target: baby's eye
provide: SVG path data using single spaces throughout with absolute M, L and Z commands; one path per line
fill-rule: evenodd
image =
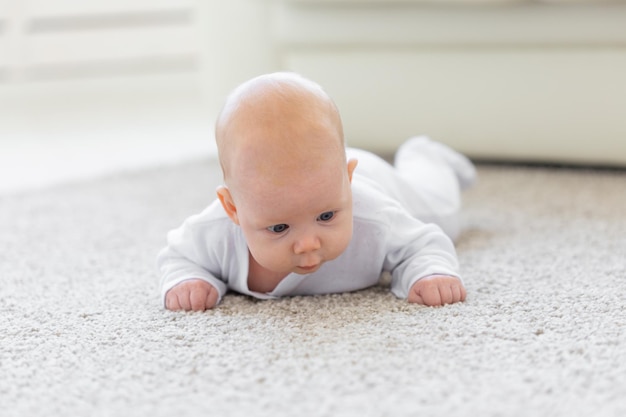
M 318 220 L 325 222 L 330 221 L 334 216 L 335 212 L 333 211 L 329 211 L 321 214 L 318 218 Z
M 285 224 L 276 224 L 278 225 L 274 225 L 267 228 L 267 230 L 273 233 L 279 234 L 284 232 L 285 231 L 289 228 L 289 225 Z

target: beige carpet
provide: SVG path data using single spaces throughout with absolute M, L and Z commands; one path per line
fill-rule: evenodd
M 160 309 L 154 260 L 168 230 L 211 201 L 218 178 L 214 162 L 200 162 L 0 198 L 0 416 L 473 416 L 626 416 L 626 172 L 487 166 L 479 166 L 480 183 L 465 195 L 464 230 L 458 249 L 469 294 L 467 302 L 438 309 L 406 304 L 390 295 L 383 281 L 379 287 L 357 293 L 261 302 L 229 294 L 217 310 L 200 314 L 171 313 Z

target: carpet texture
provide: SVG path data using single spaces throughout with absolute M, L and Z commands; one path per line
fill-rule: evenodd
M 467 302 L 437 309 L 411 305 L 390 295 L 386 279 L 379 286 L 357 293 L 260 301 L 232 294 L 214 311 L 203 313 L 174 313 L 161 309 L 154 260 L 168 230 L 179 225 L 185 217 L 202 209 L 213 198 L 219 175 L 214 161 L 200 161 L 179 166 L 0 197 L 0 416 L 10 416 L 464 416 L 626 416 L 626 172 L 479 165 L 479 183 L 464 195 L 464 231 L 457 246 L 468 293 Z

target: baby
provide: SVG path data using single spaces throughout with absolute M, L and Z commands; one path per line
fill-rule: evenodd
M 345 148 L 341 119 L 335 104 L 319 85 L 294 73 L 281 72 L 259 76 L 241 85 L 229 96 L 216 124 L 216 139 L 225 185 L 217 189 L 217 199 L 201 213 L 187 219 L 182 226 L 168 234 L 168 245 L 159 254 L 157 263 L 162 276 L 161 289 L 166 309 L 200 311 L 215 307 L 228 290 L 262 299 L 294 295 L 312 295 L 360 290 L 377 284 L 383 271 L 391 272 L 391 291 L 398 297 L 429 306 L 436 306 L 463 301 L 467 295 L 458 272 L 458 264 L 452 239 L 459 233 L 457 221 L 461 190 L 472 183 L 475 173 L 471 161 L 447 147 L 424 137 L 411 138 L 398 150 L 394 167 L 369 152 Z

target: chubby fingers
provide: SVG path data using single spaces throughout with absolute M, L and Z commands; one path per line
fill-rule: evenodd
M 189 293 L 189 301 L 187 305 L 191 308 L 186 308 L 186 311 L 190 309 L 194 311 L 203 311 L 206 309 L 207 293 L 202 289 L 192 289 Z
M 409 292 L 408 301 L 412 303 L 416 303 L 431 306 L 439 306 L 466 300 L 466 291 L 459 278 L 448 276 L 431 276 L 419 280 L 412 286 Z
M 205 309 L 211 309 L 215 307 L 217 305 L 219 297 L 219 293 L 218 293 L 217 289 L 209 284 L 209 291 L 205 299 Z
M 182 282 L 171 289 L 166 294 L 165 301 L 165 305 L 167 309 L 175 311 L 179 310 L 190 311 L 202 311 L 213 308 L 217 303 L 219 296 L 218 292 L 213 286 L 202 280 L 196 279 Z
M 165 305 L 166 309 L 174 311 L 180 310 L 182 309 L 178 300 L 178 297 L 175 290 L 174 292 L 172 288 L 166 293 L 165 300 Z

